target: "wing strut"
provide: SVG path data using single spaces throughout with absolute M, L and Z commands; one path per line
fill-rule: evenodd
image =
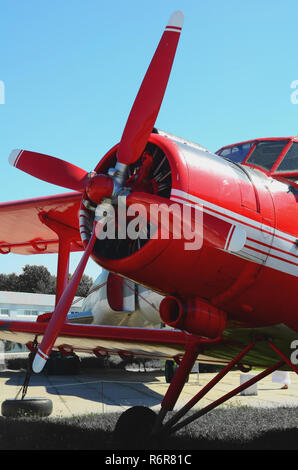
M 69 262 L 71 247 L 71 243 L 76 243 L 80 241 L 80 235 L 79 231 L 62 223 L 50 218 L 46 215 L 41 215 L 40 218 L 41 221 L 57 234 L 59 242 L 58 254 L 57 273 L 57 281 L 56 294 L 55 305 L 57 305 L 62 295 L 68 284 L 69 266 Z

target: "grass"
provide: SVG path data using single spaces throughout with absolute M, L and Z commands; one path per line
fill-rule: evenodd
M 140 427 L 132 426 L 126 434 L 128 438 L 128 444 L 115 442 L 113 431 L 120 414 L 91 414 L 69 418 L 51 418 L 35 419 L 27 417 L 15 419 L 0 417 L 0 450 L 96 450 L 107 451 L 120 449 L 135 450 L 133 449 L 170 450 L 174 451 L 183 450 L 298 450 L 298 407 L 260 408 L 254 408 L 243 406 L 229 406 L 214 410 L 175 434 L 160 435 L 158 440 L 146 438 L 145 444 L 137 444 L 137 438 Z M 81 358 L 81 368 L 85 370 L 99 367 L 99 361 L 95 358 Z M 17 370 L 26 369 L 26 359 L 10 361 L 9 368 Z M 123 361 L 110 362 L 110 367 L 124 367 Z M 146 364 L 157 368 L 161 367 L 160 363 Z
M 237 407 L 228 409 L 219 409 L 204 416 L 198 421 L 189 425 L 175 435 L 169 435 L 159 436 L 158 440 L 153 439 L 146 439 L 145 443 L 137 445 L 133 433 L 136 429 L 128 429 L 129 444 L 123 447 L 121 443 L 113 441 L 113 433 L 119 414 L 102 415 L 94 414 L 70 418 L 48 418 L 40 420 L 29 418 L 12 419 L 0 417 L 0 450 L 101 450 L 105 451 L 121 449 L 182 450 L 250 450 L 254 449 L 273 450 L 293 450 L 298 448 L 298 407 L 289 407 L 274 409 L 239 408 Z

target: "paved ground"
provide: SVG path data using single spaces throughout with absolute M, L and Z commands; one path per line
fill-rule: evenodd
M 168 387 L 162 371 L 146 372 L 137 372 L 108 369 L 100 369 L 79 375 L 67 376 L 55 376 L 33 375 L 27 396 L 44 397 L 50 398 L 53 402 L 53 410 L 52 417 L 67 417 L 80 414 L 120 412 L 132 406 L 139 405 L 144 405 L 156 410 L 160 409 L 160 403 Z M 290 373 L 291 383 L 288 390 L 280 390 L 280 384 L 272 383 L 272 376 L 267 377 L 258 383 L 257 396 L 242 396 L 238 394 L 221 406 L 246 406 L 261 407 L 298 406 L 298 376 L 294 373 Z M 0 402 L 6 399 L 15 397 L 24 380 L 24 372 L 5 370 L 0 372 Z M 233 372 L 227 374 L 221 382 L 215 386 L 197 406 L 202 407 L 240 385 L 240 372 Z M 185 386 L 177 407 L 178 409 L 197 393 L 215 374 L 205 373 L 192 373 L 188 382 Z

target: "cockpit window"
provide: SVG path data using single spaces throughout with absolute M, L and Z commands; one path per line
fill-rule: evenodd
M 298 142 L 293 142 L 291 146 L 287 152 L 285 156 L 279 165 L 275 172 L 289 172 L 298 171 Z
M 252 153 L 249 157 L 246 163 L 250 164 L 255 165 L 269 171 L 272 167 L 285 146 L 289 141 L 284 139 L 282 140 L 271 140 L 261 141 L 257 142 L 256 146 Z
M 245 159 L 254 144 L 254 142 L 247 142 L 249 143 L 240 144 L 225 148 L 217 153 L 219 155 L 232 161 L 236 163 L 242 163 Z

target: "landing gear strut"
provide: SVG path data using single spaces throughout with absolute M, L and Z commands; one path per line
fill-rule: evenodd
M 1 409 L 2 416 L 15 418 L 20 417 L 47 417 L 52 413 L 53 405 L 50 399 L 35 397 L 26 397 L 27 392 L 32 372 L 32 364 L 35 354 L 37 346 L 37 339 L 36 337 L 33 343 L 32 350 L 29 355 L 29 359 L 25 378 L 24 383 L 14 399 L 8 399 L 2 402 Z M 21 393 L 21 399 L 17 398 Z
M 161 404 L 161 409 L 157 418 L 154 432 L 166 431 L 170 433 L 176 432 L 231 398 L 270 374 L 274 371 L 280 369 L 286 364 L 290 367 L 298 374 L 298 367 L 292 364 L 288 358 L 272 343 L 269 340 L 261 338 L 252 342 L 245 348 L 224 368 L 206 385 L 182 408 L 164 424 L 162 424 L 168 412 L 173 409 L 182 389 L 181 384 L 186 378 L 192 365 L 195 354 L 200 348 L 200 339 L 194 340 L 192 346 L 188 348 L 176 373 Z M 268 345 L 272 348 L 281 359 L 248 381 L 201 409 L 184 420 L 180 421 L 196 403 L 198 403 L 236 364 L 241 363 L 241 359 L 255 346 L 258 341 L 266 341 Z

